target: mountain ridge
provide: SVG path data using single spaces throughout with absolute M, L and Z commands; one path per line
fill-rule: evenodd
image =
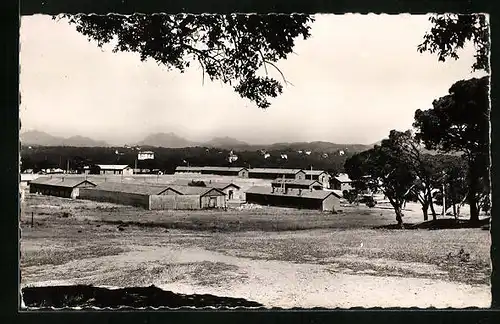
M 245 150 L 261 150 L 306 151 L 326 153 L 330 153 L 342 151 L 359 152 L 373 147 L 373 145 L 357 144 L 340 144 L 323 141 L 299 142 L 281 142 L 269 144 L 252 144 L 227 136 L 219 137 L 215 137 L 205 142 L 197 142 L 186 139 L 172 132 L 167 133 L 151 133 L 142 140 L 135 143 L 129 146 L 144 147 L 157 147 L 174 148 L 197 147 L 206 147 L 224 149 L 230 150 L 234 149 Z M 89 147 L 121 147 L 121 145 L 111 145 L 105 141 L 101 141 L 78 135 L 73 136 L 66 138 L 55 136 L 41 131 L 34 130 L 24 132 L 20 134 L 21 144 L 27 146 L 66 146 Z

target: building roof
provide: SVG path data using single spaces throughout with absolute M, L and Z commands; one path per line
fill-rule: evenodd
M 213 167 L 209 166 L 195 167 L 189 166 L 191 167 L 183 166 L 178 166 L 177 168 L 176 166 L 176 171 L 226 171 L 238 172 L 240 171 L 248 168 L 242 167 Z
M 310 199 L 323 200 L 332 195 L 337 196 L 335 197 L 340 198 L 336 193 L 331 191 L 317 190 L 310 191 L 308 190 L 303 190 L 299 196 L 297 190 L 286 194 L 282 192 L 272 192 L 271 187 L 255 186 L 248 189 L 246 193 L 265 195 L 287 197 L 292 197 Z
M 116 192 L 120 192 L 140 194 L 147 195 L 156 195 L 160 194 L 166 190 L 167 186 L 163 186 L 148 184 L 136 184 L 116 182 L 102 182 L 95 187 L 95 189 L 100 190 Z
M 72 188 L 76 187 L 79 185 L 83 183 L 89 183 L 95 186 L 96 186 L 96 184 L 92 182 L 82 178 L 67 177 L 69 178 L 61 177 L 40 177 L 35 179 L 34 179 L 29 182 L 31 184 L 35 184 L 52 186 Z
M 202 167 L 195 167 L 181 166 L 177 166 L 176 169 L 176 171 L 185 171 L 200 170 L 200 171 L 204 168 Z
M 307 170 L 297 169 L 275 168 L 257 168 L 235 167 L 223 167 L 203 166 L 199 167 L 189 166 L 178 166 L 175 171 L 229 171 L 238 172 L 244 169 L 249 171 L 251 173 L 256 173 L 279 174 L 295 174 L 302 171 L 308 175 L 320 175 L 328 172 L 321 170 Z
M 334 177 L 336 181 L 343 183 L 347 183 L 352 182 L 352 181 L 347 174 L 343 173 L 339 174 L 338 176 Z
M 305 175 L 318 175 L 318 176 L 324 173 L 327 174 L 329 174 L 325 171 L 321 170 L 305 170 L 303 171 L 307 174 Z
M 228 187 L 232 186 L 238 189 L 241 187 L 233 183 L 215 182 L 210 182 L 212 183 L 205 184 L 209 187 L 210 187 L 222 190 L 227 188 Z
M 304 172 L 303 170 L 299 169 L 289 169 L 269 168 L 251 168 L 250 170 L 249 168 L 249 173 L 258 173 L 277 174 L 292 174 L 294 175 L 301 171 Z
M 99 164 L 97 165 L 100 169 L 107 170 L 122 170 L 129 167 L 128 165 L 109 165 Z
M 213 181 L 213 182 L 208 181 L 201 179 L 193 181 L 201 181 L 205 183 L 206 187 L 214 188 L 222 190 L 230 186 L 237 187 L 235 188 L 240 189 L 240 187 L 234 183 L 218 182 Z M 194 180 L 183 179 L 177 179 L 170 183 L 173 185 L 183 186 L 187 186 Z
M 299 185 L 310 186 L 315 184 L 319 185 L 323 185 L 316 180 L 312 180 L 306 179 L 302 180 L 298 179 L 287 179 L 277 178 L 271 183 L 274 184 L 278 184 L 280 185 L 284 183 L 286 184 Z
M 225 195 L 226 194 L 219 189 L 211 187 L 207 187 L 187 186 L 176 185 L 172 185 L 167 187 L 169 188 L 167 189 L 171 189 L 182 194 L 183 195 L 196 195 L 203 196 L 214 189 L 223 195 Z

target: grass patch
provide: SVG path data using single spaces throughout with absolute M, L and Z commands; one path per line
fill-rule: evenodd
M 80 260 L 90 258 L 95 258 L 120 254 L 127 251 L 127 249 L 120 246 L 104 245 L 90 245 L 81 247 L 59 249 L 45 248 L 29 251 L 25 251 L 21 250 L 21 258 L 20 256 L 21 267 L 39 266 L 46 265 L 61 265 L 76 260 Z
M 220 233 L 209 237 L 197 238 L 195 236 L 176 239 L 177 243 L 189 246 L 199 246 L 206 249 L 241 257 L 268 260 L 276 260 L 299 263 L 323 263 L 327 260 L 345 255 L 357 255 L 364 258 L 375 259 L 386 259 L 404 262 L 421 263 L 434 265 L 449 273 L 449 279 L 453 281 L 480 284 L 489 284 L 490 263 L 489 248 L 489 234 L 479 229 L 463 229 L 439 231 L 415 230 L 410 231 L 364 230 L 359 229 L 342 231 L 315 231 L 299 233 L 285 233 L 279 234 L 271 233 L 258 236 L 253 234 L 241 235 L 234 233 L 230 235 Z M 469 261 L 457 263 L 448 257 L 449 253 L 457 254 L 463 248 L 469 255 Z M 433 274 L 429 272 L 428 277 L 433 278 Z M 380 272 L 384 274 L 384 268 Z

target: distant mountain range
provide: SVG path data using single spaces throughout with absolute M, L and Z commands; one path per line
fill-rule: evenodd
M 353 144 L 339 144 L 328 142 L 317 141 L 313 142 L 299 142 L 285 143 L 263 144 L 264 145 L 251 144 L 229 137 L 216 137 L 206 142 L 195 142 L 181 137 L 173 133 L 156 133 L 147 136 L 142 140 L 129 146 L 152 147 L 179 148 L 200 146 L 224 149 L 245 150 L 292 150 L 297 151 L 301 150 L 314 152 L 331 153 L 340 151 L 353 152 L 358 152 L 366 150 L 374 146 L 373 145 Z M 35 131 L 27 131 L 20 134 L 21 144 L 27 146 L 63 146 L 86 147 L 116 147 L 104 141 L 95 140 L 87 137 L 77 136 L 66 138 L 54 136 L 44 132 L 33 130 Z
M 20 134 L 21 144 L 25 145 L 42 146 L 62 146 L 85 147 L 107 147 L 111 145 L 103 141 L 98 141 L 87 137 L 79 136 L 74 136 L 67 138 L 60 137 L 54 136 L 44 132 L 33 130 L 35 131 L 28 131 Z

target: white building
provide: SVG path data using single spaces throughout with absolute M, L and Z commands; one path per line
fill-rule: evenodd
M 150 160 L 154 159 L 154 152 L 150 151 L 140 151 L 137 156 L 138 160 Z

